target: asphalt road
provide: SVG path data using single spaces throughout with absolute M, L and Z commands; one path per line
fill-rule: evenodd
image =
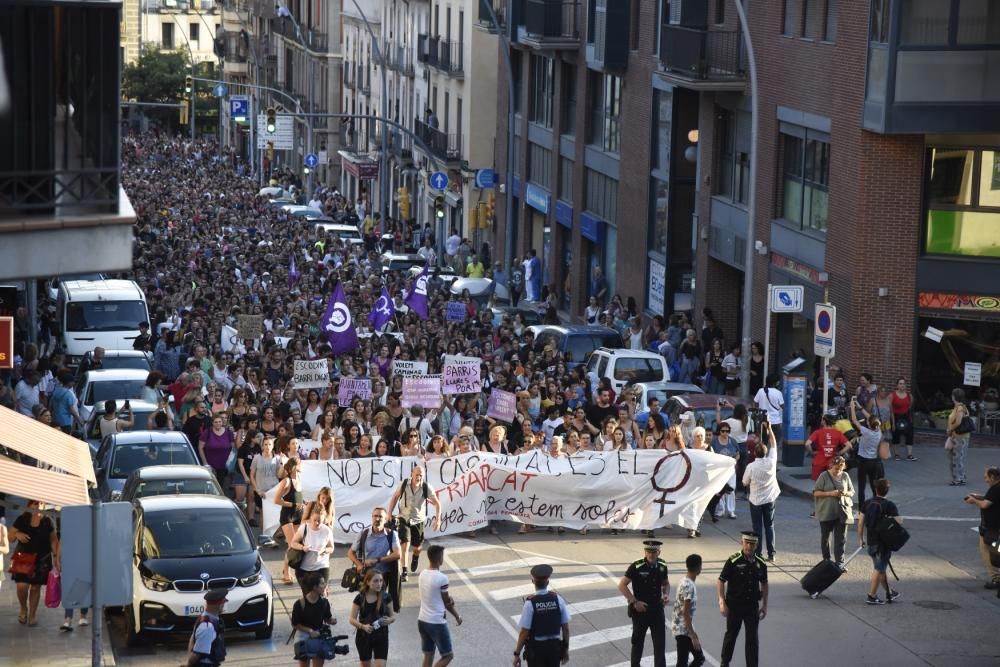
M 779 499 L 776 519 L 778 559 L 770 570 L 771 598 L 768 617 L 761 623 L 761 665 L 803 665 L 839 667 L 845 664 L 993 666 L 1000 662 L 1000 636 L 996 631 L 1000 600 L 982 588 L 983 573 L 977 550 L 974 514 L 959 506 L 915 499 L 903 510 L 913 537 L 893 561 L 901 581 L 893 585 L 903 594 L 897 604 L 871 608 L 863 603 L 871 562 L 861 553 L 838 583 L 817 600 L 808 599 L 797 581 L 819 558 L 819 527 L 809 516 L 811 502 L 785 495 Z M 529 567 L 541 561 L 555 566 L 553 585 L 573 606 L 571 664 L 586 667 L 628 666 L 631 630 L 623 601 L 614 588 L 629 562 L 642 556 L 641 535 L 592 531 L 585 538 L 572 530 L 560 535 L 541 530 L 521 536 L 508 524 L 498 536 L 446 537 L 446 567 L 464 624 L 451 630 L 456 652 L 453 665 L 499 666 L 510 664 L 517 619 L 524 597 L 530 590 Z M 750 527 L 747 505 L 739 502 L 737 519 L 704 524 L 702 538 L 688 539 L 682 529 L 656 531 L 671 570 L 672 593 L 682 574 L 684 557 L 699 552 L 704 559 L 695 624 L 712 665 L 718 665 L 724 628 L 713 589 L 723 561 L 737 550 L 738 531 Z M 228 665 L 292 665 L 288 619 L 298 588 L 279 584 L 274 639 L 265 642 L 230 635 Z M 112 641 L 119 665 L 151 667 L 182 664 L 186 638 L 136 649 L 124 647 L 124 625 L 121 616 L 112 618 Z M 390 632 L 390 664 L 418 664 L 419 638 L 416 629 L 417 582 L 413 577 L 404 587 L 404 608 Z M 351 655 L 337 659 L 333 664 L 357 664 L 353 629 L 346 622 L 352 596 L 337 588 L 332 598 L 340 632 L 350 635 Z M 265 551 L 274 579 L 280 580 L 280 550 Z M 346 549 L 339 546 L 333 571 L 339 574 L 346 565 Z M 741 638 L 733 665 L 744 665 Z M 667 665 L 674 665 L 669 627 Z M 652 646 L 647 638 L 645 654 L 648 658 Z

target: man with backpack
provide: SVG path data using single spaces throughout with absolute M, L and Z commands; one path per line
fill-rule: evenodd
M 399 538 L 396 531 L 385 526 L 388 514 L 384 507 L 376 507 L 372 513 L 372 523 L 370 527 L 363 529 L 348 552 L 348 558 L 354 565 L 358 573 L 364 573 L 367 568 L 371 567 L 382 573 L 388 591 L 393 601 L 394 611 L 398 612 L 401 604 L 399 587 L 398 566 L 401 554 Z
M 200 617 L 189 640 L 188 650 L 187 667 L 217 667 L 225 661 L 226 655 L 224 640 L 224 625 L 220 618 L 221 613 L 227 598 L 226 590 L 214 589 L 204 594 L 205 610 Z
M 399 535 L 402 569 L 399 581 L 404 582 L 408 581 L 407 557 L 410 545 L 414 546 L 409 571 L 416 572 L 424 536 L 424 531 L 427 515 L 427 503 L 435 506 L 434 529 L 439 530 L 440 523 L 441 506 L 434 491 L 425 480 L 423 468 L 417 464 L 412 470 L 409 481 L 405 480 L 398 486 L 389 503 L 388 509 L 391 516 L 398 503 L 399 507 L 396 524 Z
M 874 485 L 875 497 L 871 498 L 861 507 L 857 530 L 859 546 L 866 546 L 865 534 L 867 530 L 867 539 L 868 551 L 873 561 L 873 571 L 871 575 L 866 603 L 870 605 L 880 605 L 894 602 L 901 594 L 890 588 L 886 572 L 890 565 L 891 554 L 902 546 L 908 536 L 900 524 L 901 520 L 897 506 L 886 498 L 891 485 L 888 479 L 878 479 Z M 884 589 L 887 597 L 884 601 L 877 596 L 880 583 Z

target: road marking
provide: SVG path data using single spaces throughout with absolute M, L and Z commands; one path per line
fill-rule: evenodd
M 644 656 L 640 663 L 641 667 L 654 667 L 654 656 Z M 676 664 L 677 656 L 676 652 L 666 652 L 665 660 L 666 664 L 671 665 Z M 714 667 L 718 667 L 719 663 L 706 652 L 705 654 L 706 662 Z M 630 667 L 631 663 L 629 660 L 609 666 L 612 667 Z
M 620 596 L 603 598 L 568 604 L 569 611 L 574 616 L 581 615 L 598 611 L 615 608 L 621 608 L 624 614 L 626 603 L 624 598 Z M 520 613 L 511 616 L 512 620 L 519 623 Z
M 611 628 L 571 636 L 570 643 L 570 650 L 575 651 L 580 650 L 601 644 L 608 643 L 625 639 L 632 637 L 632 625 L 628 624 Z
M 603 574 L 593 573 L 583 575 L 554 579 L 551 588 L 561 592 L 563 590 L 567 588 L 603 583 L 608 580 Z M 514 586 L 495 591 L 490 591 L 490 597 L 497 601 L 513 599 L 526 596 L 532 594 L 535 590 L 534 584 L 525 584 L 527 585 Z
M 520 558 L 513 560 L 466 568 L 466 572 L 473 577 L 485 576 L 509 570 L 513 570 L 530 568 L 540 564 L 547 564 L 551 559 L 540 557 L 531 557 L 527 558 Z
M 476 598 L 499 623 L 506 631 L 511 638 L 516 640 L 518 636 L 518 630 L 511 626 L 504 617 L 489 601 L 483 593 L 455 563 L 448 557 L 446 549 L 444 560 L 455 574 L 473 594 Z
M 464 553 L 489 549 L 507 548 L 503 545 L 493 545 L 477 541 L 467 538 L 451 536 L 444 536 L 431 540 L 427 540 L 427 544 L 423 545 L 425 550 L 431 543 L 445 547 L 449 553 Z
M 979 519 L 972 517 L 963 518 L 949 517 L 914 516 L 905 515 L 900 517 L 905 520 L 930 521 L 971 522 L 979 523 Z

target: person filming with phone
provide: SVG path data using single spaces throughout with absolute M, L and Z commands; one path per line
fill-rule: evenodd
M 125 399 L 123 409 L 128 418 L 122 419 L 118 417 L 116 401 L 112 400 L 105 401 L 104 406 L 105 412 L 99 422 L 99 428 L 102 440 L 107 435 L 119 433 L 133 427 L 135 422 L 129 399 Z

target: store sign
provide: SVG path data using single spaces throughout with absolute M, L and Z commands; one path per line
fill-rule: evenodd
M 649 260 L 648 297 L 649 310 L 660 315 L 664 312 L 665 291 L 666 290 L 665 279 L 665 273 L 666 267 L 662 264 L 654 260 Z
M 597 244 L 602 244 L 603 240 L 604 222 L 599 218 L 587 213 L 580 214 L 580 232 L 582 236 Z
M 14 363 L 14 334 L 13 317 L 0 317 L 0 369 L 13 369 Z
M 982 371 L 982 363 L 966 362 L 964 365 L 964 372 L 963 385 L 967 386 L 980 387 L 981 385 Z
M 543 189 L 532 183 L 527 183 L 524 200 L 527 205 L 547 215 L 549 208 L 549 194 Z
M 964 295 L 947 293 L 927 292 L 920 292 L 919 297 L 919 307 L 928 309 L 949 310 L 979 311 L 995 314 L 1000 313 L 1000 296 L 978 295 Z
M 372 180 L 378 178 L 379 172 L 379 164 L 373 161 L 357 162 L 350 159 L 344 159 L 342 162 L 343 169 L 351 175 L 360 180 Z
M 771 252 L 771 265 L 780 268 L 797 275 L 813 283 L 819 284 L 819 270 L 774 252 Z

